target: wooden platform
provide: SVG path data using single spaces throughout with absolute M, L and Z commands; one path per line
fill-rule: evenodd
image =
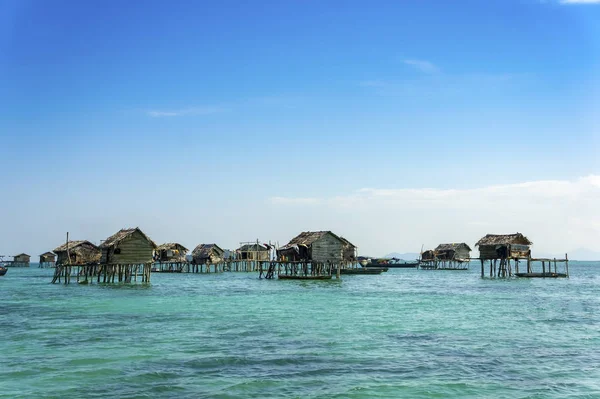
M 547 272 L 543 273 L 539 272 L 535 272 L 531 273 L 515 273 L 515 276 L 519 277 L 532 278 L 565 278 L 569 276 L 565 273 L 561 273 Z
M 309 276 L 289 275 L 281 275 L 282 274 L 278 275 L 279 280 L 280 279 L 293 280 L 331 280 L 332 276 L 331 275 L 325 276 Z

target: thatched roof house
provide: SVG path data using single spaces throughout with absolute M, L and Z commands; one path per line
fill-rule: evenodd
M 54 249 L 54 251 L 57 255 L 57 260 L 56 262 L 58 266 L 63 265 L 81 265 L 94 264 L 100 262 L 101 252 L 97 246 L 86 240 L 74 240 L 64 244 Z M 67 253 L 67 246 L 68 248 L 68 256 Z
M 265 261 L 269 260 L 269 251 L 268 247 L 259 243 L 252 244 L 246 244 L 241 246 L 237 251 L 240 259 L 247 260 L 254 260 Z
M 153 259 L 153 253 L 157 246 L 149 237 L 136 227 L 136 228 L 123 229 L 106 239 L 99 247 L 102 251 L 101 264 L 142 264 L 151 263 Z
M 188 249 L 182 245 L 178 243 L 166 243 L 157 247 L 155 251 L 155 261 L 163 263 L 186 263 L 186 256 Z
M 450 244 L 441 244 L 436 247 L 434 251 L 437 259 L 442 260 L 454 260 L 459 261 L 466 260 L 470 259 L 470 255 L 471 249 L 466 243 L 452 243 Z
M 527 237 L 520 233 L 513 234 L 499 235 L 488 234 L 477 242 L 476 245 L 479 249 L 480 255 L 480 259 L 491 259 L 514 258 L 526 258 L 530 256 L 530 245 L 533 244 Z
M 28 266 L 30 262 L 30 255 L 23 253 L 16 255 L 13 258 L 13 262 L 12 262 L 14 266 Z
M 218 245 L 214 244 L 200 244 L 192 251 L 193 261 L 191 261 L 195 264 L 215 264 L 219 263 L 223 261 L 224 251 Z
M 422 261 L 426 262 L 435 260 L 435 251 L 433 250 L 427 250 L 421 253 L 421 261 Z
M 315 232 L 304 232 L 295 237 L 287 244 L 278 250 L 278 257 L 290 261 L 338 262 L 343 261 L 352 261 L 356 260 L 356 247 L 347 240 L 329 231 L 319 231 Z
M 50 263 L 54 263 L 56 260 L 56 255 L 52 252 L 46 252 L 42 254 L 41 253 L 39 263 L 41 264 Z

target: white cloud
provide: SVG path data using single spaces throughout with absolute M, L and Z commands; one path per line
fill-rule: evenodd
M 219 107 L 212 107 L 208 106 L 206 107 L 190 107 L 181 109 L 173 110 L 150 110 L 146 111 L 146 114 L 151 117 L 174 117 L 179 116 L 202 115 L 208 115 L 217 113 L 225 111 Z
M 416 69 L 421 72 L 430 74 L 439 72 L 439 68 L 432 63 L 428 61 L 415 59 L 403 59 L 403 63 L 411 67 Z
M 403 188 L 399 189 L 364 188 L 345 195 L 322 198 L 293 198 L 281 197 L 271 198 L 269 202 L 281 211 L 290 210 L 294 204 L 294 212 L 286 212 L 288 221 L 294 221 L 306 228 L 339 229 L 339 233 L 354 241 L 363 248 L 363 253 L 379 256 L 392 251 L 417 252 L 423 243 L 427 247 L 432 247 L 442 242 L 464 241 L 472 245 L 482 236 L 488 233 L 511 233 L 519 231 L 527 235 L 534 243 L 534 254 L 559 253 L 582 247 L 598 250 L 600 231 L 600 175 L 592 175 L 574 180 L 549 180 L 497 185 L 468 189 Z M 304 223 L 309 218 L 313 224 Z M 305 205 L 304 212 L 298 211 Z

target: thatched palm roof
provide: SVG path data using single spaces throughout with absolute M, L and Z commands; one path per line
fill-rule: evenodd
M 436 253 L 438 251 L 444 251 L 455 250 L 460 247 L 465 246 L 468 251 L 472 251 L 472 249 L 465 243 L 451 243 L 447 244 L 442 244 L 438 245 L 435 249 Z
M 86 240 L 76 240 L 68 242 L 69 256 L 67 256 L 67 243 L 63 244 L 55 249 L 54 250 L 58 257 L 58 262 L 64 264 L 93 264 L 99 262 L 101 257 L 101 251 L 99 247 Z
M 313 243 L 318 240 L 322 237 L 327 234 L 331 234 L 332 235 L 341 241 L 346 245 L 355 246 L 347 240 L 337 235 L 330 231 L 317 231 L 313 232 L 307 231 L 309 232 L 303 232 L 291 240 L 285 247 L 296 245 L 300 245 L 309 246 Z
M 348 240 L 341 236 L 337 236 L 338 238 L 344 242 L 344 244 L 352 247 L 355 247 L 355 245 L 348 241 Z
M 31 256 L 25 253 L 21 253 L 19 254 L 14 256 L 14 257 L 18 257 L 25 256 L 29 257 Z
M 512 244 L 527 245 L 531 245 L 533 244 L 527 237 L 520 233 L 514 233 L 516 234 L 496 235 L 492 234 L 488 234 L 479 240 L 476 244 L 476 246 L 487 245 L 507 245 Z
M 187 248 L 182 245 L 178 243 L 166 243 L 161 245 L 156 248 L 157 251 L 168 250 L 176 250 L 182 252 L 187 252 L 188 250 Z
M 56 255 L 52 252 L 48 251 L 49 252 L 46 252 L 42 254 L 38 255 L 41 257 L 54 256 Z
M 74 240 L 68 242 L 68 246 L 69 250 L 72 250 L 82 245 L 83 244 L 88 244 L 96 248 L 98 248 L 97 246 L 90 242 L 86 240 Z M 66 243 L 54 249 L 54 253 L 63 252 L 67 250 L 67 243 Z
M 121 229 L 121 230 L 107 238 L 100 246 L 100 248 L 107 248 L 118 245 L 121 241 L 127 238 L 136 232 L 136 231 L 142 234 L 143 237 L 155 248 L 158 246 L 144 233 L 137 227 L 135 228 Z
M 217 251 L 219 255 L 224 253 L 224 252 L 218 245 L 214 244 L 200 244 L 193 250 L 192 254 L 194 258 L 201 259 L 208 258 L 211 256 L 211 252 L 212 250 L 216 250 Z
M 238 251 L 242 252 L 255 251 L 268 251 L 267 247 L 261 244 L 255 244 L 248 244 L 242 245 L 239 249 L 238 247 Z

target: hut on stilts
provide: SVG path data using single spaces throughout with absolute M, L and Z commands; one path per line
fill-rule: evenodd
M 99 248 L 88 240 L 75 240 L 73 241 L 69 241 L 53 250 L 57 255 L 57 266 L 70 265 L 81 265 L 94 264 L 99 262 L 101 257 L 101 252 Z
M 264 264 L 269 264 L 272 257 L 271 253 L 274 249 L 274 245 L 268 244 L 261 244 L 258 239 L 254 242 L 241 242 L 239 248 L 234 252 L 234 256 L 226 261 L 226 270 L 234 272 L 252 272 L 257 271 L 262 268 Z
M 481 276 L 484 277 L 485 273 L 485 262 L 489 261 L 489 277 L 508 277 L 513 275 L 513 271 L 512 267 L 514 262 L 515 269 L 518 274 L 519 270 L 519 263 L 526 260 L 529 270 L 530 266 L 531 252 L 530 247 L 532 243 L 527 237 L 520 233 L 506 234 L 502 235 L 488 234 L 479 240 L 476 244 L 479 250 L 480 254 L 479 258 L 481 262 Z
M 434 254 L 437 270 L 468 270 L 471 248 L 465 243 L 452 243 L 450 244 L 441 244 L 436 247 L 434 251 Z
M 154 260 L 155 262 L 152 271 L 165 272 L 183 272 L 188 263 L 186 259 L 186 255 L 189 249 L 178 243 L 166 243 L 157 247 L 155 251 Z
M 241 246 L 237 249 L 236 254 L 238 255 L 238 259 L 245 260 L 253 260 L 264 261 L 269 260 L 269 249 L 266 245 L 260 244 L 258 241 L 254 243 L 250 242 L 245 243 L 241 243 Z
M 13 261 L 7 264 L 7 266 L 14 267 L 30 267 L 30 255 L 23 253 L 16 255 L 13 257 Z
M 437 268 L 437 264 L 434 250 L 426 250 L 422 252 L 419 261 L 419 268 L 422 269 L 429 270 L 433 270 Z
M 354 264 L 358 265 L 355 246 L 347 240 L 329 231 L 320 231 L 312 232 L 308 231 L 300 234 L 283 247 L 277 250 L 278 261 L 277 268 L 278 279 L 330 279 L 335 271 L 338 279 L 342 268 L 351 268 Z
M 137 227 L 135 228 L 123 229 L 106 239 L 100 246 L 102 253 L 100 265 L 104 274 L 103 282 L 115 282 L 115 278 L 119 282 L 129 282 L 137 280 L 138 273 L 141 274 L 141 282 L 146 283 L 150 283 L 151 268 L 153 260 L 153 253 L 157 246 L 142 230 Z M 98 276 L 98 282 L 100 282 L 100 273 Z
M 60 282 L 64 277 L 64 283 L 69 284 L 73 269 L 76 271 L 77 280 L 79 280 L 81 269 L 85 269 L 83 275 L 86 282 L 88 277 L 90 278 L 98 272 L 98 266 L 101 256 L 101 250 L 95 245 L 89 241 L 85 240 L 75 240 L 69 241 L 67 235 L 67 241 L 53 250 L 57 257 L 54 277 L 52 283 Z
M 56 256 L 54 253 L 50 252 L 46 252 L 40 255 L 39 264 L 39 268 L 50 268 L 55 266 L 56 262 Z
M 57 265 L 52 283 L 60 282 L 64 276 L 64 283 L 69 284 L 74 273 L 79 283 L 92 283 L 95 279 L 97 283 L 131 282 L 137 280 L 139 274 L 142 282 L 149 282 L 153 252 L 156 247 L 155 243 L 138 228 L 122 229 L 122 230 L 107 238 L 99 247 L 86 240 L 76 241 L 69 241 L 67 232 L 67 242 L 54 250 L 57 255 Z
M 199 244 L 192 252 L 192 260 L 188 271 L 195 273 L 210 273 L 211 271 L 218 272 L 223 271 L 224 265 L 224 255 L 225 251 L 216 244 Z

